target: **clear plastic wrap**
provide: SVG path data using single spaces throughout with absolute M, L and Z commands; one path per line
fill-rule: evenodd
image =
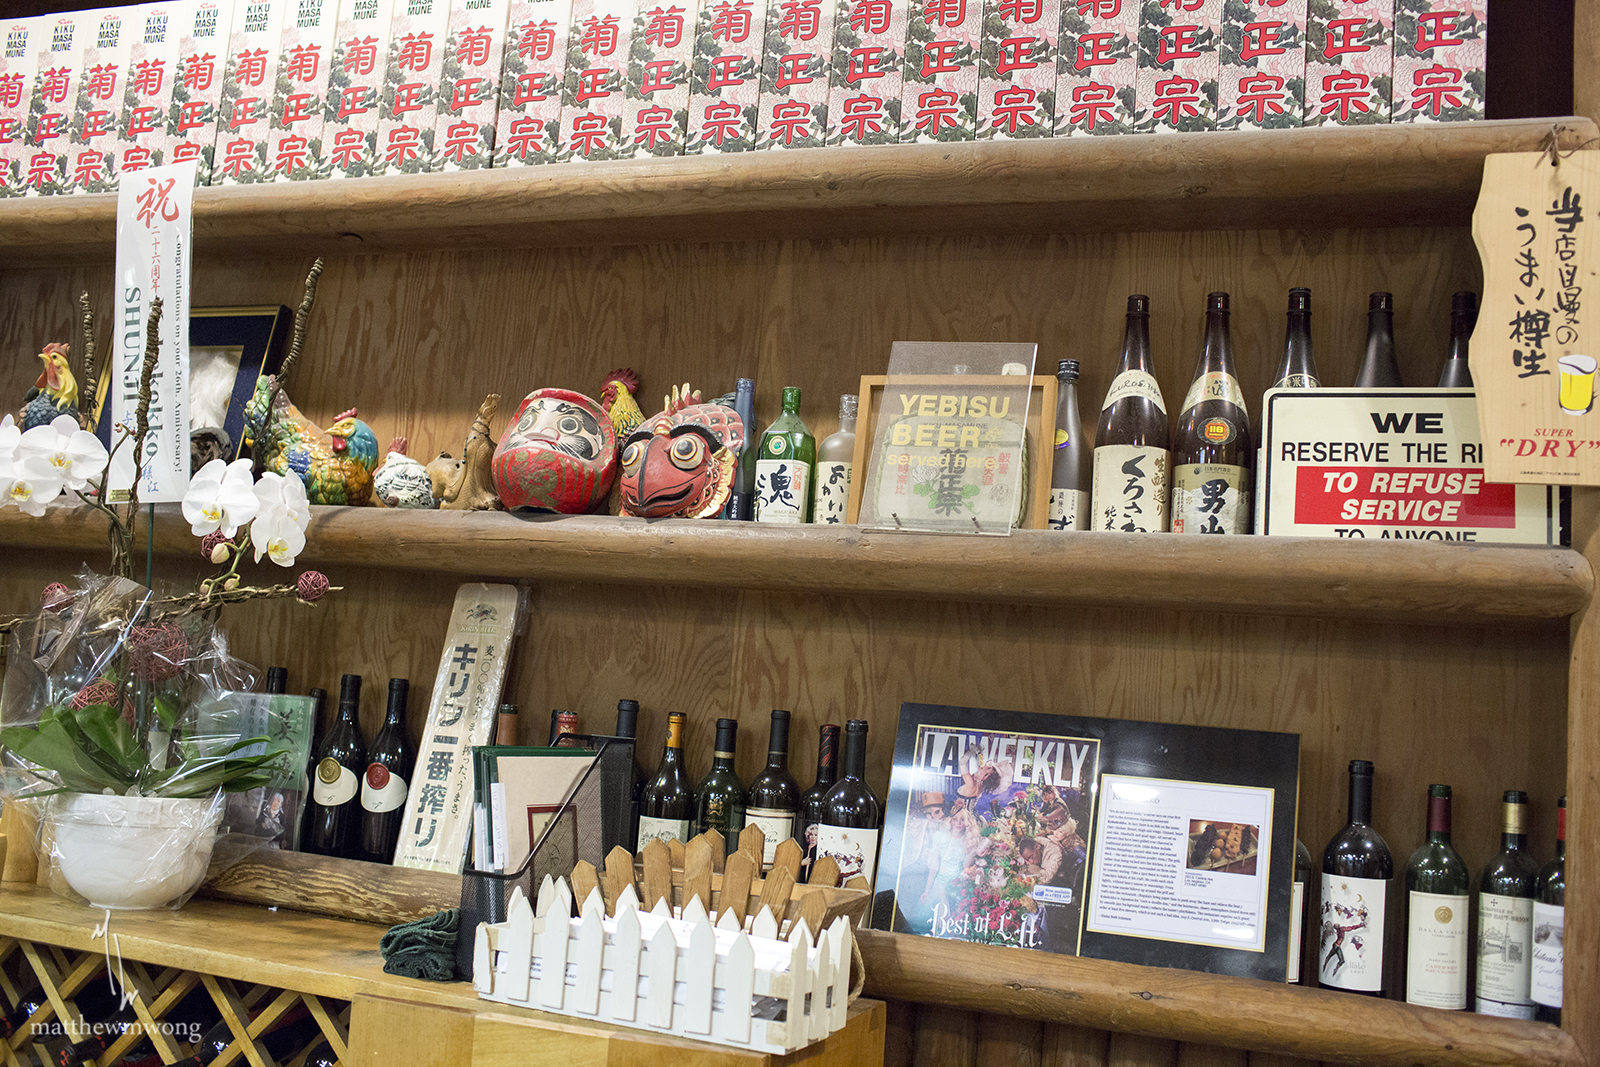
M 0 787 L 7 801 L 28 807 L 37 820 L 39 862 L 51 869 L 51 887 L 71 890 L 97 907 L 146 908 L 183 904 L 218 861 L 236 862 L 263 840 L 221 829 L 225 794 L 264 786 L 282 747 L 265 737 L 242 737 L 236 726 L 246 718 L 230 712 L 255 682 L 256 669 L 231 656 L 213 613 L 163 609 L 163 601 L 133 581 L 83 573 L 75 591 L 56 584 L 45 591 L 40 610 L 13 629 L 0 705 Z

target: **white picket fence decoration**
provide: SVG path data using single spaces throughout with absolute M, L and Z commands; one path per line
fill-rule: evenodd
M 663 899 L 653 912 L 642 911 L 630 886 L 619 897 L 614 918 L 608 918 L 598 890 L 582 902 L 580 917 L 572 918 L 572 893 L 565 879 L 544 878 L 535 907 L 514 888 L 505 923 L 478 925 L 474 958 L 474 984 L 480 998 L 774 1054 L 793 1053 L 846 1025 L 852 932 L 849 920 L 841 916 L 815 939 L 803 920 L 794 920 L 786 941 L 779 938 L 779 923 L 765 906 L 742 930 L 727 911 L 716 927 L 697 896 L 675 918 Z

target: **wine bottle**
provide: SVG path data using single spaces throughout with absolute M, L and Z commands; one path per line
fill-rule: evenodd
M 1349 815 L 1347 825 L 1331 839 L 1323 854 L 1318 978 L 1322 986 L 1373 996 L 1383 995 L 1385 912 L 1393 871 L 1392 855 L 1383 839 L 1371 825 L 1373 763 L 1354 759 L 1349 766 Z
M 288 673 L 287 668 L 280 666 L 270 666 L 267 671 L 263 692 L 269 695 L 279 695 L 287 692 L 287 681 Z
M 818 830 L 817 857 L 833 857 L 840 869 L 841 883 L 857 876 L 865 877 L 869 887 L 874 884 L 877 848 L 883 809 L 865 780 L 866 741 L 869 724 L 863 720 L 851 719 L 845 726 L 841 777 L 827 793 Z
M 1407 911 L 1406 1002 L 1449 1010 L 1463 1010 L 1467 1007 L 1468 921 L 1471 874 L 1451 843 L 1451 787 L 1435 783 L 1428 788 L 1427 839 L 1411 856 L 1405 870 Z
M 1320 387 L 1314 356 L 1310 327 L 1311 311 L 1311 292 L 1309 288 L 1297 287 L 1289 290 L 1284 356 L 1270 388 L 1315 389 Z
M 578 720 L 576 714 L 562 709 L 553 709 L 551 715 L 551 722 L 549 742 L 549 747 L 574 747 L 576 743 L 571 740 L 561 741 L 557 740 L 564 734 L 576 734 L 578 730 Z
M 858 395 L 847 394 L 840 397 L 840 428 L 818 445 L 813 497 L 812 522 L 841 525 L 845 521 L 855 453 Z
M 1355 388 L 1395 388 L 1403 385 L 1397 360 L 1393 330 L 1393 296 L 1386 292 L 1374 292 L 1369 297 L 1369 321 L 1365 356 L 1353 383 Z
M 799 829 L 796 837 L 805 853 L 802 865 L 802 875 L 808 875 L 811 863 L 815 861 L 817 830 L 823 818 L 826 796 L 837 780 L 838 754 L 841 729 L 836 723 L 822 725 L 819 731 L 819 745 L 815 780 L 813 786 L 804 793 L 800 800 Z
M 1234 366 L 1229 328 L 1229 295 L 1220 292 L 1209 294 L 1205 338 L 1192 385 L 1186 395 L 1173 441 L 1172 464 L 1171 527 L 1172 533 L 1249 534 L 1254 453 L 1245 401 Z
M 515 703 L 504 702 L 499 705 L 497 714 L 494 739 L 495 745 L 508 746 L 513 746 L 517 744 L 517 718 L 519 710 Z
M 755 516 L 757 522 L 796 524 L 809 522 L 811 483 L 816 457 L 815 440 L 800 417 L 801 390 L 796 387 L 784 387 L 782 394 L 783 411 L 762 436 L 756 465 Z
M 695 796 L 690 792 L 682 751 L 682 735 L 686 717 L 680 711 L 668 714 L 668 738 L 655 774 L 646 785 L 641 798 L 640 818 L 635 851 L 640 852 L 652 839 L 688 841 L 690 835 L 690 825 L 695 813 Z
M 788 769 L 790 712 L 775 708 L 772 713 L 766 766 L 748 788 L 745 824 L 760 826 L 765 836 L 763 866 L 768 867 L 773 863 L 777 845 L 795 835 L 800 796 L 800 787 Z
M 755 429 L 754 400 L 755 384 L 752 379 L 738 378 L 736 384 L 734 409 L 741 416 L 746 441 L 737 460 L 734 483 L 724 515 L 728 519 L 746 521 L 754 520 L 755 461 L 758 450 L 752 438 Z
M 1566 796 L 1557 801 L 1557 836 L 1555 857 L 1540 870 L 1536 883 L 1533 913 L 1533 948 L 1530 987 L 1538 1021 L 1560 1024 L 1563 999 L 1564 901 L 1565 883 Z
M 630 762 L 631 775 L 629 825 L 628 840 L 637 840 L 640 808 L 645 779 L 637 760 L 637 745 L 635 744 L 633 757 Z M 636 742 L 640 706 L 637 700 L 623 699 L 618 701 L 616 723 L 614 735 Z
M 1535 891 L 1539 872 L 1538 864 L 1526 849 L 1526 821 L 1527 793 L 1510 789 L 1503 794 L 1502 851 L 1485 866 L 1479 882 L 1478 957 L 1475 1010 L 1480 1014 L 1531 1020 L 1535 1014 L 1531 993 L 1532 921 Z
M 361 777 L 367 767 L 365 749 L 358 727 L 361 675 L 347 674 L 342 679 L 337 718 L 326 734 L 318 759 L 312 791 L 312 808 L 308 850 L 314 853 L 353 859 L 358 858 L 361 824 L 358 796 Z
M 408 781 L 413 772 L 415 758 L 407 741 L 406 718 L 409 684 L 407 678 L 390 679 L 385 721 L 371 747 L 361 792 L 362 822 L 362 858 L 373 863 L 392 863 L 404 817 L 404 810 L 408 795 Z
M 1083 530 L 1088 528 L 1089 492 L 1092 481 L 1090 466 L 1091 455 L 1084 442 L 1079 412 L 1077 389 L 1080 368 L 1077 360 L 1061 360 L 1058 365 L 1058 397 L 1050 501 L 1049 530 Z
M 1470 290 L 1453 293 L 1452 301 L 1450 339 L 1438 386 L 1442 387 L 1473 388 L 1469 362 L 1469 343 L 1478 315 L 1477 295 Z
M 1309 850 L 1297 836 L 1295 844 L 1295 862 L 1290 914 L 1288 963 L 1286 970 L 1286 981 L 1291 984 L 1303 984 L 1306 954 L 1304 950 L 1306 935 L 1306 890 L 1312 875 L 1312 858 Z
M 744 788 L 734 768 L 738 725 L 737 720 L 721 717 L 717 722 L 713 766 L 696 788 L 695 807 L 696 834 L 715 829 L 724 837 L 726 855 L 730 855 L 738 849 L 737 837 L 744 827 L 746 795 Z
M 1149 335 L 1149 297 L 1132 294 L 1128 299 L 1124 347 L 1118 370 L 1106 393 L 1098 424 L 1093 459 L 1092 511 L 1089 529 L 1128 532 L 1166 532 L 1168 527 L 1169 473 L 1170 454 L 1167 416 L 1160 388 L 1153 374 Z

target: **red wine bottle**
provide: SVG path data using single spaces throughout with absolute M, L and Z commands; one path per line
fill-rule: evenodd
M 360 780 L 367 767 L 365 750 L 358 725 L 361 675 L 343 675 L 337 718 L 328 731 L 318 755 L 312 790 L 312 802 L 307 851 L 319 854 L 354 859 L 359 857 L 361 823 L 359 802 Z
M 1383 996 L 1386 908 L 1395 868 L 1388 846 L 1371 824 L 1373 763 L 1354 759 L 1349 766 L 1349 822 L 1327 845 L 1323 855 L 1318 975 L 1321 986 L 1372 996 Z
M 841 778 L 827 793 L 818 830 L 817 858 L 832 857 L 839 864 L 841 883 L 859 875 L 865 878 L 870 886 L 874 883 L 879 829 L 882 819 L 882 807 L 865 780 L 867 721 L 848 720 L 845 728 Z
M 818 829 L 823 817 L 826 798 L 836 781 L 841 728 L 836 723 L 822 725 L 819 732 L 819 747 L 814 785 L 801 798 L 797 839 L 804 851 L 803 876 L 807 876 L 816 857 L 816 841 Z
M 263 692 L 272 696 L 287 693 L 287 681 L 288 673 L 287 668 L 280 666 L 272 666 L 267 670 L 264 688 Z
M 774 860 L 777 846 L 794 835 L 801 790 L 788 768 L 790 712 L 776 708 L 772 712 L 766 767 L 752 782 L 747 792 L 746 825 L 759 825 L 765 836 L 762 866 L 770 866 Z
M 1475 1010 L 1480 1014 L 1530 1020 L 1536 1016 L 1531 994 L 1532 916 L 1539 865 L 1526 848 L 1527 793 L 1510 789 L 1503 794 L 1502 851 L 1485 866 L 1479 882 L 1476 999 Z
M 1536 1020 L 1560 1025 L 1563 999 L 1564 913 L 1567 797 L 1563 796 L 1558 799 L 1556 853 L 1554 858 L 1541 869 L 1536 883 L 1533 916 L 1533 952 L 1531 982 L 1531 995 L 1537 1007 Z
M 376 863 L 392 863 L 403 820 L 408 793 L 408 781 L 413 772 L 414 756 L 407 741 L 406 718 L 409 684 L 407 678 L 390 679 L 385 721 L 372 745 L 361 788 L 362 859 Z
M 738 723 L 736 719 L 722 718 L 717 720 L 713 766 L 696 788 L 696 831 L 701 834 L 714 828 L 723 835 L 726 855 L 730 855 L 738 849 L 738 836 L 745 824 L 745 790 L 734 768 Z
M 639 765 L 637 747 L 635 742 L 631 769 L 632 777 L 630 797 L 629 830 L 628 840 L 637 841 L 640 810 L 645 782 L 645 776 Z M 616 726 L 613 734 L 636 742 L 640 705 L 637 700 L 623 699 L 618 701 Z
M 1469 938 L 1470 872 L 1451 843 L 1451 787 L 1445 784 L 1429 785 L 1427 813 L 1427 839 L 1412 855 L 1404 871 L 1407 922 L 1405 927 L 1406 959 L 1405 1001 L 1446 1010 L 1464 1010 L 1467 1006 L 1467 981 Z

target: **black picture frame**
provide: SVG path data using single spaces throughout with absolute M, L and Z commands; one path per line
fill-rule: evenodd
M 278 373 L 286 356 L 292 327 L 292 312 L 284 305 L 191 308 L 189 323 L 189 341 L 191 352 L 196 349 L 239 349 L 239 360 L 222 425 L 229 438 L 228 460 L 239 458 L 243 447 L 245 409 L 261 376 Z M 95 397 L 97 435 L 108 449 L 111 445 L 111 415 L 107 400 L 109 382 L 114 375 L 109 366 L 101 375 Z

